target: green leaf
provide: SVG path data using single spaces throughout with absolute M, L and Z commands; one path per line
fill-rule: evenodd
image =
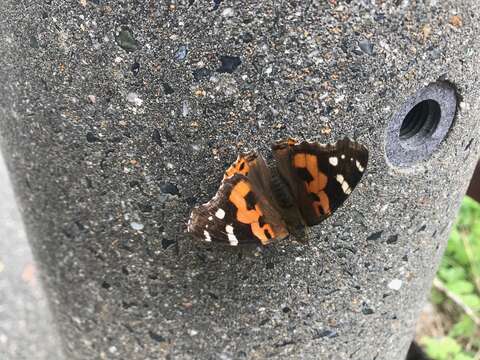
M 475 287 L 474 286 L 471 282 L 464 280 L 459 280 L 459 281 L 447 283 L 447 288 L 454 293 L 459 294 L 457 295 L 469 294 L 473 292 L 474 292 Z
M 473 294 L 467 294 L 465 295 L 461 295 L 461 299 L 465 302 L 464 303 L 475 311 L 480 311 L 480 296 Z
M 461 346 L 452 338 L 448 337 L 436 338 L 426 337 L 422 339 L 423 344 L 424 342 L 426 352 L 429 357 L 435 360 L 449 360 L 453 358 L 462 351 Z
M 468 253 L 470 265 L 472 269 L 473 274 L 479 274 L 480 272 L 480 232 L 477 233 L 479 234 L 475 234 L 471 233 L 467 238 L 466 242 L 468 242 L 469 249 Z
M 450 267 L 448 268 L 444 268 L 440 269 L 438 275 L 439 273 L 440 278 L 446 283 L 453 283 L 460 280 L 465 280 L 467 275 L 465 270 L 461 267 Z
M 456 294 L 463 302 L 480 316 L 480 294 L 475 284 L 480 275 L 480 204 L 465 196 L 460 208 L 456 223 L 451 232 L 447 248 L 441 262 L 437 275 L 451 292 Z M 480 340 L 478 334 L 479 330 L 469 316 L 464 314 L 459 319 L 450 329 L 447 337 L 437 338 L 425 338 L 421 340 L 425 347 L 425 351 L 432 360 L 473 360 L 476 352 L 480 351 Z M 431 302 L 440 305 L 448 301 L 443 293 L 432 289 L 431 294 Z M 468 352 L 462 349 L 462 344 L 468 343 L 472 352 Z
M 454 358 L 454 360 L 474 360 L 474 358 L 464 353 L 461 353 L 457 354 Z
M 467 266 L 470 262 L 466 251 L 460 234 L 456 227 L 454 227 L 451 232 L 447 247 L 446 255 L 452 258 L 456 262 L 461 265 Z
M 473 321 L 469 316 L 465 315 L 463 315 L 460 320 L 460 321 L 455 324 L 452 328 L 449 333 L 449 336 L 455 338 L 462 337 L 466 338 L 470 337 L 474 335 L 476 331 L 476 327 L 474 322 Z

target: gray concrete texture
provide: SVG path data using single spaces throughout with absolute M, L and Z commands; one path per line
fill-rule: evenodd
M 451 1 L 197 1 L 4 1 L 0 10 L 0 104 L 2 145 L 22 208 L 27 230 L 70 359 L 81 359 L 403 359 L 413 335 L 414 326 L 445 245 L 448 231 L 473 169 L 479 147 L 477 117 L 479 110 L 478 60 L 480 4 L 475 0 Z M 284 241 L 265 251 L 222 248 L 200 244 L 184 234 L 190 208 L 209 199 L 216 191 L 225 168 L 242 149 L 256 148 L 266 154 L 272 141 L 289 136 L 330 142 L 347 135 L 358 139 L 371 151 L 368 172 L 343 207 L 328 220 L 312 229 L 308 246 Z M 417 90 L 441 78 L 456 84 L 462 100 L 452 129 L 431 158 L 403 170 L 388 165 L 385 156 L 385 131 L 395 111 Z

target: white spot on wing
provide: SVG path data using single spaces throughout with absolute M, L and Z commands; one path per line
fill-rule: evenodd
M 238 240 L 234 234 L 233 231 L 234 230 L 232 226 L 230 225 L 226 225 L 225 229 L 227 233 L 228 239 L 231 246 L 237 246 L 238 244 Z
M 212 221 L 213 219 L 212 215 L 211 217 L 210 215 L 208 218 L 209 221 Z
M 209 231 L 204 230 L 204 233 L 203 233 L 205 237 L 205 241 L 210 242 L 211 242 L 211 237 L 209 233 L 207 232 Z
M 338 158 L 336 157 L 330 157 L 329 159 L 329 163 L 333 166 L 337 166 L 338 164 Z
M 345 154 L 342 154 L 341 157 L 341 159 L 345 159 Z
M 215 215 L 217 218 L 222 219 L 225 217 L 225 211 L 223 209 L 219 208 L 216 212 Z
M 237 246 L 238 244 L 238 240 L 234 234 L 228 234 L 228 239 L 231 246 Z
M 359 171 L 362 172 L 364 171 L 364 167 L 362 166 L 358 160 L 356 162 L 356 166 Z
M 349 185 L 345 180 L 343 176 L 340 174 L 339 173 L 336 177 L 336 179 L 340 184 L 344 193 L 348 195 L 351 193 L 351 189 Z

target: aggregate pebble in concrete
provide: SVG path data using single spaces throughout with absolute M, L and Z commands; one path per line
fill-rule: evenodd
M 472 172 L 478 150 L 478 75 L 479 3 L 473 0 L 412 2 L 408 1 L 177 1 L 173 2 L 39 1 L 21 2 L 6 0 L 0 10 L 0 87 L 1 134 L 37 258 L 44 266 L 45 283 L 62 330 L 66 349 L 72 359 L 243 359 L 403 359 L 412 337 L 415 320 L 424 301 L 458 205 Z M 215 193 L 225 168 L 241 150 L 256 148 L 266 154 L 272 141 L 290 136 L 330 142 L 346 135 L 356 138 L 370 149 L 368 172 L 343 208 L 323 224 L 312 229 L 308 246 L 285 241 L 265 251 L 216 248 L 194 242 L 183 233 L 191 207 L 209 199 Z M 388 166 L 384 155 L 385 128 L 400 104 L 421 87 L 442 78 L 456 84 L 463 101 L 450 133 L 431 158 L 404 171 Z

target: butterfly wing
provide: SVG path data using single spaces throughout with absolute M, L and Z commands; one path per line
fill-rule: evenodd
M 354 141 L 345 138 L 333 144 L 324 145 L 314 142 L 304 142 L 299 143 L 292 139 L 281 141 L 273 145 L 272 148 L 279 172 L 284 181 L 288 184 L 292 193 L 295 198 L 305 223 L 310 226 L 320 223 L 333 213 L 347 198 L 359 182 L 364 172 L 368 162 L 368 151 L 364 146 Z
M 278 239 L 284 238 L 289 235 L 286 226 L 274 205 L 269 187 L 269 170 L 262 157 L 253 152 L 245 154 L 241 154 L 235 163 L 227 169 L 220 187 L 215 196 L 208 202 L 194 209 L 191 215 L 187 230 L 195 237 L 209 242 L 213 241 L 233 246 L 245 244 L 257 244 L 266 245 Z

